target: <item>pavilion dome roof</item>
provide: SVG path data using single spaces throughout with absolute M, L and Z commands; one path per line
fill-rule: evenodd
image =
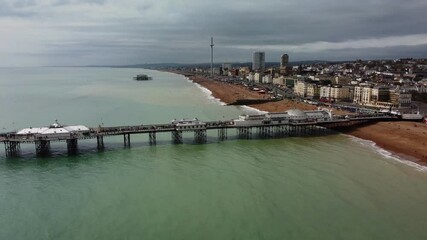
M 288 115 L 293 116 L 302 117 L 306 117 L 307 115 L 306 113 L 301 110 L 297 109 L 292 109 L 287 111 Z

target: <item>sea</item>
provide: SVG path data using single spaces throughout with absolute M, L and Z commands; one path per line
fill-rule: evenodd
M 78 155 L 68 155 L 65 143 L 52 143 L 49 156 L 36 157 L 34 144 L 21 145 L 19 157 L 6 158 L 3 146 L 0 146 L 0 239 L 262 239 L 353 239 L 358 240 L 427 239 L 427 172 L 426 168 L 396 156 L 368 141 L 340 134 L 325 136 L 243 140 L 234 138 L 235 132 L 229 131 L 229 141 L 218 142 L 215 132 L 209 132 L 208 144 L 195 144 L 191 133 L 184 134 L 184 144 L 172 145 L 170 134 L 159 134 L 157 146 L 150 146 L 146 135 L 131 136 L 131 148 L 124 148 L 122 137 L 105 138 L 105 150 L 98 151 L 94 140 L 79 141 Z M 241 114 L 257 112 L 252 108 L 225 105 L 211 96 L 209 91 L 176 74 L 143 69 L 127 68 L 34 67 L 30 68 L 0 68 L 0 132 L 7 132 L 29 127 L 47 126 L 56 121 L 65 125 L 81 124 L 92 127 L 168 123 L 173 119 L 196 118 L 203 121 L 232 119 Z M 152 81 L 133 81 L 133 77 L 141 73 L 153 76 Z

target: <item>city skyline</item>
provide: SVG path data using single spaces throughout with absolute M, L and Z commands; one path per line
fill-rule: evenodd
M 277 0 L 264 1 L 262 5 L 256 2 L 240 1 L 231 3 L 220 0 L 207 2 L 200 2 L 191 0 L 175 1 L 98 0 L 84 1 L 62 0 L 23 1 L 2 0 L 0 12 L 0 66 L 82 65 L 119 65 L 145 63 L 195 63 L 208 62 L 210 57 L 209 40 L 212 35 L 215 39 L 215 62 L 250 62 L 253 52 L 261 51 L 266 53 L 266 62 L 277 61 L 284 52 L 288 53 L 293 61 L 312 60 L 324 60 L 335 61 L 361 59 L 387 59 L 411 57 L 418 58 L 427 57 L 427 31 L 423 28 L 427 23 L 424 13 L 427 9 L 427 2 L 420 0 L 412 0 L 404 4 L 396 0 L 346 2 L 330 0 L 320 2 L 311 0 L 282 2 Z

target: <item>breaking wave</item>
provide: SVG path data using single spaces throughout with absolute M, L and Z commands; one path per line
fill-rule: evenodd
M 190 82 L 194 84 L 200 89 L 202 90 L 202 91 L 208 98 L 209 99 L 218 104 L 222 106 L 226 106 L 227 104 L 223 102 L 219 99 L 214 97 L 212 94 L 212 92 L 208 89 L 197 83 L 193 81 L 188 78 L 186 78 L 188 82 Z
M 403 164 L 414 168 L 418 170 L 419 171 L 427 172 L 427 166 L 424 166 L 412 161 L 405 159 L 386 150 L 380 147 L 374 142 L 372 141 L 359 138 L 350 135 L 346 135 L 348 136 L 355 142 L 356 142 L 362 145 L 370 148 L 384 157 Z
M 244 105 L 240 106 L 245 113 L 252 114 L 264 114 L 268 113 L 267 111 L 263 111 L 255 108 Z
M 212 100 L 216 103 L 222 106 L 226 106 L 227 104 L 223 102 L 218 98 L 215 98 L 210 90 L 195 82 L 188 78 L 186 78 L 188 82 L 195 84 L 198 88 L 202 90 L 202 91 L 208 98 L 208 99 Z M 242 105 L 237 107 L 241 108 L 245 113 L 250 114 L 264 114 L 269 112 L 259 110 L 255 108 L 247 106 L 248 105 Z

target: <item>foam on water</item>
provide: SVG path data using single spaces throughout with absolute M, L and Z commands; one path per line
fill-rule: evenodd
M 195 82 L 188 78 L 186 78 L 188 82 L 194 83 L 198 88 L 202 90 L 202 92 L 206 94 L 209 100 L 210 99 L 214 101 L 214 102 L 223 106 L 226 106 L 227 104 L 223 102 L 218 98 L 215 98 L 212 94 L 212 92 L 208 89 Z M 266 111 L 258 110 L 258 109 L 244 105 L 240 106 L 239 106 L 245 113 L 252 114 L 262 114 L 269 113 Z
M 255 108 L 244 105 L 243 105 L 241 106 L 240 106 L 243 110 L 244 111 L 250 114 L 264 114 L 268 113 L 267 111 L 263 111 Z
M 385 158 L 401 163 L 414 168 L 418 170 L 419 171 L 427 172 L 427 166 L 424 166 L 410 160 L 405 159 L 386 150 L 378 146 L 375 142 L 368 140 L 363 139 L 348 135 L 353 141 L 370 148 L 381 155 Z
M 223 102 L 219 99 L 214 97 L 212 94 L 212 92 L 208 89 L 197 83 L 193 81 L 188 78 L 186 78 L 188 82 L 194 83 L 198 88 L 202 90 L 202 91 L 208 98 L 209 99 L 218 104 L 223 105 L 221 106 L 226 106 L 227 104 Z

